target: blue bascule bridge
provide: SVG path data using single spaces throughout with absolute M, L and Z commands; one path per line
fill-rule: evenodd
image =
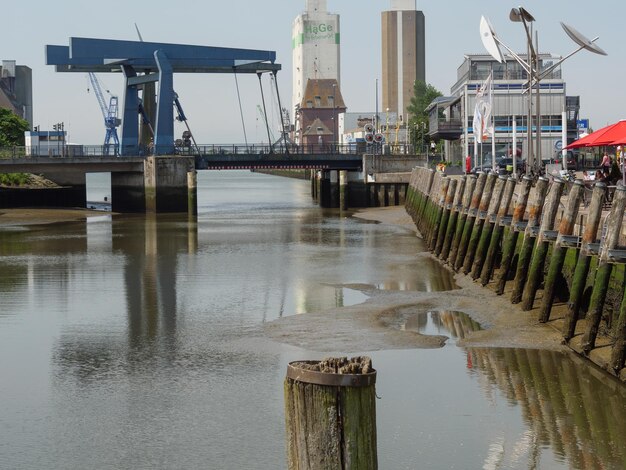
M 174 127 L 175 118 L 186 123 L 186 118 L 174 87 L 174 73 L 210 73 L 258 74 L 260 84 L 263 73 L 277 74 L 281 67 L 276 61 L 276 53 L 271 51 L 149 42 L 71 37 L 68 46 L 46 45 L 46 64 L 55 66 L 57 72 L 103 73 L 122 72 L 125 79 L 119 154 L 123 156 L 141 155 L 148 148 L 153 155 L 165 155 L 174 153 L 175 148 Z

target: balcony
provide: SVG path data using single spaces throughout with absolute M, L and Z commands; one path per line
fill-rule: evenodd
M 432 138 L 436 139 L 451 140 L 458 140 L 463 133 L 462 119 L 451 119 L 447 120 L 442 118 L 434 120 L 430 119 L 430 127 L 428 135 Z

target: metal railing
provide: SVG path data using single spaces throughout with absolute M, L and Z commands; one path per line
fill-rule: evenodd
M 414 154 L 413 145 L 399 144 L 379 144 L 369 145 L 363 142 L 348 144 L 333 144 L 329 143 L 301 145 L 289 144 L 278 144 L 274 145 L 260 144 L 205 144 L 195 147 L 162 147 L 124 146 L 117 152 L 111 146 L 95 145 L 63 145 L 56 147 L 43 148 L 35 146 L 22 146 L 0 147 L 0 159 L 19 159 L 43 157 L 67 158 L 112 157 L 121 155 L 131 157 L 142 157 L 155 154 L 164 155 L 203 156 L 207 157 L 222 155 L 337 155 L 355 156 L 366 153 L 389 154 Z

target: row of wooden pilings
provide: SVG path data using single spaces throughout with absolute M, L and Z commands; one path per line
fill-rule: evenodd
M 551 322 L 562 330 L 564 340 L 574 349 L 626 381 L 626 304 L 624 267 L 626 252 L 619 249 L 626 198 L 626 187 L 622 185 L 616 187 L 609 211 L 602 211 L 606 204 L 607 188 L 602 182 L 594 185 L 589 205 L 583 204 L 586 189 L 582 182 L 567 183 L 558 179 L 551 181 L 543 177 L 535 181 L 525 176 L 521 181 L 501 175 L 486 174 L 451 177 L 424 168 L 415 168 L 412 173 L 405 204 L 427 246 L 435 256 L 455 270 L 469 276 L 484 286 L 490 285 L 498 295 L 508 294 L 513 304 L 520 304 L 523 311 L 532 311 L 538 302 L 538 322 Z M 554 316 L 553 307 L 556 300 L 567 307 Z

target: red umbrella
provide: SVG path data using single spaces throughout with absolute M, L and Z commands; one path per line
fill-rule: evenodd
M 618 145 L 626 142 L 626 120 L 621 120 L 616 123 L 612 124 L 590 134 L 582 138 L 577 140 L 565 147 L 565 149 L 570 149 L 583 147 L 606 146 Z

